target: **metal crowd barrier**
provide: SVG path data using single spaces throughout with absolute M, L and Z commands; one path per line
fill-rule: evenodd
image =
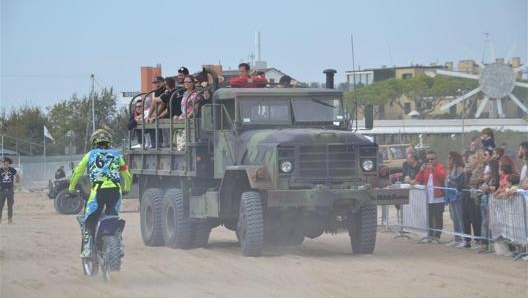
M 526 248 L 528 245 L 528 191 L 521 191 L 506 199 L 496 199 L 492 194 L 489 198 L 489 229 L 491 232 L 491 238 L 481 237 L 460 233 L 456 233 L 444 229 L 439 231 L 446 234 L 459 236 L 475 240 L 486 239 L 491 242 L 499 240 L 524 248 L 525 252 L 515 256 L 515 260 L 526 255 Z M 405 236 L 405 233 L 414 233 L 422 237 L 420 240 L 426 238 L 429 230 L 435 230 L 429 228 L 428 199 L 428 193 L 423 185 L 412 186 L 409 195 L 409 204 L 394 207 L 388 206 L 382 206 L 382 224 L 389 230 L 397 233 L 401 236 Z
M 427 237 L 427 232 L 429 228 L 428 220 L 429 216 L 428 211 L 428 207 L 427 190 L 420 188 L 412 188 L 409 194 L 409 204 L 402 206 L 402 210 L 401 214 L 402 218 L 401 221 L 404 231 L 411 231 L 418 234 L 423 237 Z
M 528 206 L 528 191 L 521 191 L 506 199 L 498 199 L 491 197 L 490 204 L 490 227 L 492 238 L 496 240 L 498 239 L 502 239 L 512 244 L 524 247 L 528 246 L 528 218 L 527 214 Z M 524 253 L 515 257 L 518 258 L 527 254 Z

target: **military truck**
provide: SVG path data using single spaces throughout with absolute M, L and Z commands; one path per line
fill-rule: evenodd
M 137 129 L 153 129 L 156 139 L 165 129 L 171 137 L 184 130 L 184 143 L 173 144 L 174 138 L 168 148 L 146 149 L 131 149 L 127 154 L 130 171 L 138 178 L 140 199 L 140 224 L 143 241 L 148 246 L 166 245 L 174 248 L 187 249 L 206 246 L 212 227 L 223 226 L 235 232 L 244 256 L 260 256 L 265 244 L 278 245 L 301 245 L 305 237 L 316 238 L 325 233 L 336 233 L 343 229 L 348 232 L 353 253 L 372 253 L 375 246 L 377 222 L 377 205 L 408 203 L 408 190 L 387 187 L 388 178 L 378 175 L 378 145 L 359 134 L 351 131 L 341 92 L 331 89 L 287 88 L 220 88 L 213 92 L 212 100 L 201 107 L 200 117 L 186 120 L 182 123 L 161 119 L 152 124 L 139 124 Z

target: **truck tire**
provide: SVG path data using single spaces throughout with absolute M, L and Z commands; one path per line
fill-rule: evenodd
M 262 252 L 264 236 L 263 208 L 260 194 L 257 192 L 250 191 L 242 193 L 241 198 L 238 225 L 237 230 L 242 252 L 246 256 L 260 256 Z
M 163 200 L 162 215 L 162 234 L 166 245 L 170 247 L 184 249 L 189 249 L 193 247 L 192 238 L 192 223 L 189 217 L 189 207 L 188 202 L 186 202 L 181 189 L 172 188 L 167 190 Z
M 349 233 L 352 251 L 356 254 L 372 254 L 374 250 L 376 240 L 377 218 L 377 205 L 365 205 L 360 208 L 359 212 L 350 214 L 347 221 L 347 228 Z
M 56 196 L 54 200 L 54 206 L 57 212 L 61 214 L 78 214 L 82 210 L 84 206 L 84 202 L 83 198 L 79 195 L 72 196 L 68 194 L 68 189 L 62 189 Z
M 140 222 L 142 238 L 146 246 L 160 246 L 164 245 L 161 225 L 162 221 L 162 209 L 163 191 L 158 188 L 149 188 L 144 193 L 140 203 Z

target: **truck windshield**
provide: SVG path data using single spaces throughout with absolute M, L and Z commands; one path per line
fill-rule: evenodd
M 343 107 L 340 98 L 328 97 L 314 97 L 306 96 L 304 97 L 277 97 L 271 98 L 267 97 L 253 98 L 244 98 L 240 100 L 240 118 L 243 125 L 293 125 L 293 118 L 296 123 L 329 123 L 339 126 L 345 120 Z
M 301 97 L 299 98 L 292 98 L 292 104 L 294 117 L 296 122 L 339 122 L 344 121 L 345 118 L 341 100 L 339 98 L 317 97 Z
M 281 124 L 292 125 L 289 100 L 286 98 L 246 98 L 240 101 L 240 111 L 241 121 L 243 125 L 258 125 Z

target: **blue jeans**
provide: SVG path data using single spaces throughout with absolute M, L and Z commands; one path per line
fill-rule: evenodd
M 488 242 L 487 238 L 488 239 L 491 237 L 489 229 L 489 209 L 488 204 L 489 194 L 486 193 L 482 195 L 481 200 L 480 208 L 481 216 L 481 236 L 487 239 L 481 240 L 481 244 L 487 244 Z
M 461 197 L 460 198 L 454 201 L 449 202 L 449 209 L 451 218 L 453 222 L 454 230 L 454 232 L 458 234 L 462 234 L 463 232 L 463 201 Z M 462 241 L 462 237 L 458 235 L 455 235 L 455 241 Z

